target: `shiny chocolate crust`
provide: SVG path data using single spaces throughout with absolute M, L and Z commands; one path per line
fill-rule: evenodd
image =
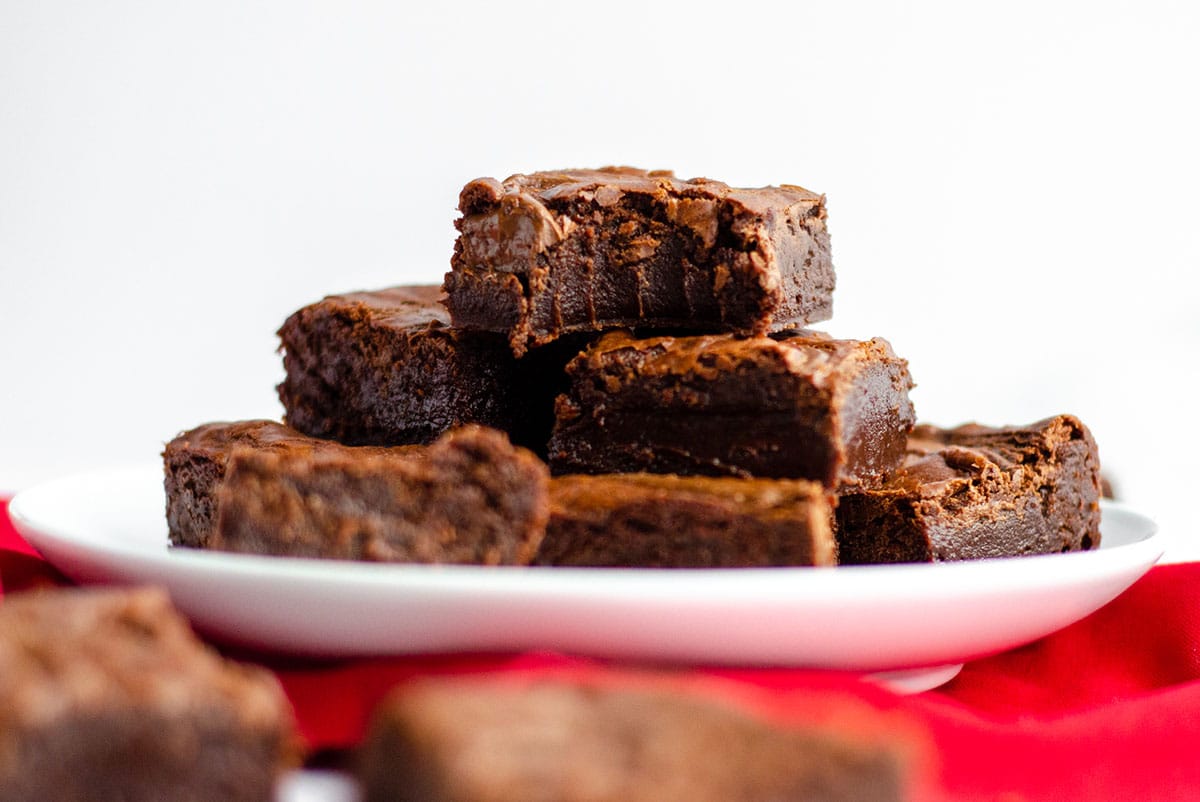
M 642 567 L 724 567 L 836 565 L 836 545 L 832 531 L 832 507 L 824 489 L 817 483 L 799 480 L 686 477 L 640 473 L 596 476 L 579 475 L 556 477 L 551 482 L 550 520 L 535 562 L 540 565 Z
M 0 609 L 0 799 L 21 800 L 158 802 L 162 800 L 270 802 L 277 775 L 298 761 L 298 742 L 289 704 L 276 680 L 268 671 L 227 661 L 200 642 L 161 590 L 69 590 L 27 592 L 6 597 Z
M 692 689 L 596 687 L 562 682 L 524 682 L 455 678 L 407 683 L 378 706 L 362 754 L 359 774 L 366 802 L 718 802 L 890 802 L 908 799 L 920 767 L 921 735 L 892 731 L 887 740 L 868 731 L 859 719 L 805 726 L 766 721 Z
M 178 545 L 265 555 L 355 560 L 442 563 L 526 564 L 532 559 L 544 533 L 548 510 L 548 470 L 530 451 L 512 446 L 503 433 L 478 426 L 454 428 L 429 446 L 352 447 L 307 437 L 267 420 L 230 424 L 209 424 L 177 437 L 165 450 L 168 519 L 172 542 Z
M 792 332 L 772 337 L 739 338 L 726 335 L 636 338 L 620 331 L 607 334 L 568 365 L 571 389 L 557 400 L 555 428 L 549 448 L 550 467 L 556 474 L 641 472 L 813 479 L 829 488 L 875 481 L 899 465 L 915 415 L 907 394 L 912 384 L 906 365 L 884 340 L 837 340 L 815 332 Z
M 598 170 L 568 170 L 472 180 L 460 193 L 459 236 L 445 286 L 449 311 L 456 326 L 505 333 L 518 356 L 529 346 L 544 344 L 566 333 L 621 327 L 760 334 L 826 320 L 831 316 L 834 279 L 823 197 L 794 185 L 739 190 L 709 179 L 678 180 L 668 171 L 645 171 L 627 167 L 609 167 Z
M 516 441 L 542 447 L 548 434 L 554 390 L 522 373 L 501 335 L 452 329 L 448 315 L 440 303 L 441 289 L 433 286 L 410 286 L 329 296 L 292 314 L 279 330 L 286 376 L 277 389 L 288 424 L 307 435 L 333 439 L 349 445 L 393 445 L 430 442 L 452 427 L 472 422 L 507 431 Z
M 844 494 L 838 504 L 836 525 L 842 564 L 945 561 L 1095 549 L 1100 543 L 1100 465 L 1096 444 L 1087 428 L 1074 416 L 1061 415 L 1023 427 L 992 428 L 972 423 L 949 430 L 921 424 L 912 432 L 903 466 L 890 475 L 883 486 Z

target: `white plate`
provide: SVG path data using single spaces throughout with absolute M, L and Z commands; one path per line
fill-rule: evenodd
M 22 492 L 11 502 L 10 512 L 19 531 L 65 574 L 82 583 L 151 583 L 166 586 L 177 606 L 202 630 L 215 637 L 262 650 L 320 656 L 546 649 L 588 655 L 658 661 L 880 670 L 951 663 L 1022 644 L 1074 622 L 1113 599 L 1150 568 L 1164 550 L 1152 520 L 1116 504 L 1103 504 L 1102 548 L 1089 552 L 932 565 L 698 570 L 510 568 L 370 564 L 247 556 L 168 548 L 160 466 L 154 465 L 66 477 Z
M 290 772 L 281 779 L 276 788 L 275 802 L 360 802 L 361 795 L 355 782 L 348 776 L 338 772 L 319 770 L 299 770 Z

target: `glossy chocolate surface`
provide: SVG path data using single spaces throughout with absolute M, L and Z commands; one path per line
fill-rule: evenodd
M 949 430 L 923 424 L 913 429 L 904 464 L 879 487 L 847 493 L 840 499 L 837 512 L 840 559 L 843 563 L 924 562 L 1013 556 L 1091 549 L 1100 543 L 1100 498 L 1099 458 L 1095 442 L 1086 427 L 1074 416 L 1062 415 L 1022 427 L 989 427 L 971 424 Z

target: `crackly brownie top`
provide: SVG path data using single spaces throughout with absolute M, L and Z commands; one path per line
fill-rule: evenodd
M 622 166 L 596 169 L 572 169 L 512 175 L 501 182 L 493 178 L 480 178 L 466 185 L 460 195 L 460 210 L 465 214 L 475 213 L 504 198 L 520 197 L 542 205 L 569 200 L 584 200 L 605 207 L 613 205 L 625 194 L 647 195 L 664 200 L 669 196 L 702 200 L 728 200 L 753 213 L 763 214 L 772 209 L 800 204 L 820 204 L 822 196 L 801 187 L 788 184 L 749 189 L 733 188 L 722 182 L 706 178 L 679 179 L 669 170 L 646 170 Z
M 302 456 L 349 454 L 359 455 L 378 454 L 404 455 L 420 453 L 420 446 L 377 447 L 371 446 L 345 446 L 335 442 L 307 436 L 283 424 L 268 419 L 236 422 L 212 422 L 182 433 L 168 444 L 167 452 L 182 450 L 223 461 L 234 448 L 243 447 Z
M 362 291 L 328 296 L 320 301 L 301 310 L 297 315 L 312 311 L 341 314 L 354 319 L 366 320 L 372 325 L 398 329 L 437 328 L 448 327 L 450 323 L 449 315 L 441 303 L 442 293 L 440 285 L 414 285 L 393 287 L 372 291 Z
M 240 721 L 253 728 L 271 729 L 287 719 L 286 701 L 276 682 L 266 672 L 228 662 L 202 644 L 171 605 L 165 593 L 156 589 L 120 590 L 71 589 L 17 594 L 5 599 L 0 613 L 0 734 L 13 726 L 41 726 L 68 715 L 135 706 L 149 708 L 165 715 L 200 715 L 216 707 L 235 712 Z
M 718 499 L 727 504 L 767 514 L 777 511 L 786 511 L 799 501 L 825 501 L 824 489 L 818 483 L 799 479 L 763 479 L 720 477 L 682 476 L 667 474 L 632 473 L 589 476 L 571 474 L 551 479 L 552 507 L 574 516 L 587 517 L 589 513 L 605 512 L 620 508 L 631 501 L 658 500 L 688 501 Z
M 1043 474 L 1057 465 L 1065 447 L 1070 447 L 1087 456 L 1098 467 L 1096 443 L 1087 428 L 1073 415 L 1060 415 L 1022 427 L 990 427 L 972 423 L 949 429 L 923 424 L 916 426 L 910 435 L 905 463 L 889 479 L 888 485 L 893 491 L 918 494 L 922 498 L 946 497 L 964 493 L 980 481 L 1000 484 L 1014 490 L 1042 485 Z
M 823 333 L 804 330 L 778 336 L 741 338 L 729 335 L 662 336 L 639 339 L 624 331 L 609 332 L 567 366 L 570 373 L 602 371 L 612 375 L 615 371 L 621 382 L 632 382 L 642 378 L 686 375 L 708 380 L 751 367 L 773 373 L 806 376 L 820 389 L 831 389 L 843 383 L 859 363 L 874 361 L 903 366 L 907 363 L 895 355 L 888 342 L 880 338 L 863 341 L 834 339 Z
M 664 170 L 647 171 L 629 167 L 607 167 L 597 170 L 562 170 L 513 175 L 503 181 L 485 177 L 467 183 L 460 195 L 459 208 L 464 216 L 455 224 L 463 234 L 484 238 L 471 249 L 477 259 L 489 260 L 504 257 L 500 262 L 507 265 L 513 255 L 542 251 L 567 238 L 585 211 L 603 210 L 628 200 L 636 205 L 657 205 L 668 220 L 694 232 L 705 247 L 715 246 L 722 225 L 729 226 L 731 217 L 745 217 L 750 223 L 787 211 L 795 217 L 825 217 L 824 197 L 798 186 L 786 185 L 749 189 L 732 188 L 721 182 L 705 178 L 683 180 Z M 760 246 L 756 227 L 732 224 L 731 233 L 742 240 L 738 246 L 751 251 Z M 493 219 L 498 210 L 501 220 Z

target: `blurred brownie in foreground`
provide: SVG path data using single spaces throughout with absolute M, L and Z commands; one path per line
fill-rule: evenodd
M 543 565 L 681 568 L 824 565 L 836 565 L 836 546 L 832 529 L 832 508 L 825 490 L 817 483 L 801 480 L 684 477 L 643 473 L 593 476 L 577 475 L 551 479 L 551 515 L 535 564 Z
M 399 689 L 379 706 L 360 758 L 365 802 L 640 802 L 862 802 L 906 799 L 906 763 L 900 752 L 878 743 L 862 743 L 826 730 L 791 728 L 763 721 L 709 699 L 660 691 L 590 687 L 560 683 L 513 685 L 484 681 L 425 681 Z
M 502 335 L 453 329 L 440 301 L 441 289 L 433 286 L 412 286 L 329 296 L 292 314 L 279 330 L 287 377 L 277 388 L 289 425 L 306 435 L 334 439 L 348 445 L 393 445 L 429 442 L 453 426 L 476 422 L 514 434 L 520 439 L 529 427 L 531 411 L 541 406 L 549 416 L 554 397 L 548 389 L 540 406 L 530 396 L 533 384 L 523 376 Z
M 830 488 L 874 481 L 899 465 L 915 415 L 907 394 L 912 384 L 905 361 L 897 357 L 886 340 L 834 340 L 825 335 L 806 331 L 743 339 L 726 335 L 636 338 L 620 331 L 607 334 L 567 365 L 571 389 L 557 400 L 555 429 L 548 449 L 551 468 L 556 474 L 646 472 L 812 479 Z
M 0 799 L 11 800 L 158 802 L 209 802 L 213 800 L 269 802 L 277 775 L 299 759 L 290 706 L 274 677 L 265 670 L 228 662 L 202 644 L 160 590 L 49 590 L 9 596 L 0 607 Z
M 377 561 L 500 564 L 528 564 L 544 533 L 548 510 L 548 470 L 531 452 L 511 445 L 505 434 L 476 425 L 451 430 L 429 446 L 352 447 L 308 437 L 272 421 L 207 424 L 177 437 L 165 449 L 167 512 L 172 544 L 267 555 Z
M 847 564 L 942 561 L 1075 551 L 1096 548 L 1100 541 L 1100 464 L 1096 444 L 1087 428 L 1074 416 L 1061 415 L 1023 427 L 994 428 L 971 424 L 948 430 L 922 424 L 911 433 L 906 461 L 881 487 L 850 492 L 840 498 L 837 509 L 837 532 L 840 563 Z
M 565 170 L 511 176 L 503 182 L 485 177 L 468 183 L 460 195 L 459 235 L 444 286 L 455 326 L 505 333 L 518 356 L 530 345 L 542 345 L 566 333 L 614 328 L 666 328 L 759 334 L 826 320 L 832 315 L 833 276 L 824 197 L 795 186 L 737 189 L 709 179 L 678 180 L 671 172 L 609 167 L 598 170 Z

